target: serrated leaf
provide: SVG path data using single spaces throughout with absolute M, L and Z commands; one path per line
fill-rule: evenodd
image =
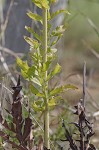
M 61 70 L 61 66 L 57 63 L 57 65 L 55 67 L 48 76 L 47 79 L 47 80 L 51 79 L 54 75 L 58 74 Z
M 74 89 L 72 90 L 78 89 L 76 86 L 69 84 L 62 86 L 56 88 L 51 91 L 50 92 L 50 96 L 55 96 L 57 94 L 64 92 L 64 90 Z
M 36 21 L 38 21 L 42 24 L 43 24 L 42 17 L 40 15 L 33 13 L 31 11 L 26 14 L 32 19 Z
M 30 88 L 31 92 L 39 97 L 44 97 L 44 94 L 40 93 L 39 91 L 34 85 L 30 84 Z
M 53 32 L 52 30 L 52 36 L 58 36 L 63 34 L 63 33 L 67 28 L 67 26 L 66 25 L 62 25 L 57 27 L 56 28 Z
M 26 71 L 30 68 L 29 67 L 27 63 L 27 61 L 23 61 L 18 57 L 17 56 L 17 60 L 16 60 L 18 65 L 22 70 Z
M 40 37 L 32 28 L 25 26 L 25 28 L 28 32 L 33 34 L 33 35 L 37 40 L 42 41 L 41 35 Z
M 36 49 L 40 46 L 39 45 L 38 41 L 26 36 L 24 36 L 24 38 L 26 41 L 32 48 Z
M 71 14 L 66 10 L 58 10 L 51 15 L 51 19 L 55 18 L 55 17 L 61 13 Z

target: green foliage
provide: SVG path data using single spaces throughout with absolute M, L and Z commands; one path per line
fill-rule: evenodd
M 41 37 L 30 27 L 25 26 L 25 28 L 28 32 L 33 34 L 37 40 L 42 41 Z
M 42 17 L 40 15 L 32 13 L 33 12 L 30 12 L 26 14 L 32 19 L 36 21 L 39 21 L 42 25 L 43 21 L 42 23 Z
M 31 59 L 32 57 L 33 64 L 32 66 L 28 66 L 27 62 L 22 61 L 20 58 L 17 58 L 17 64 L 20 66 L 23 77 L 27 80 L 31 82 L 30 87 L 31 92 L 37 96 L 39 98 L 43 98 L 43 100 L 46 98 L 45 89 L 48 91 L 49 103 L 49 107 L 56 105 L 54 101 L 56 98 L 57 100 L 56 95 L 64 91 L 64 89 L 73 89 L 77 88 L 71 85 L 68 85 L 57 87 L 53 89 L 49 90 L 48 83 L 46 87 L 46 83 L 49 82 L 56 74 L 60 73 L 61 69 L 61 66 L 57 63 L 53 69 L 51 69 L 51 66 L 55 57 L 55 55 L 57 51 L 57 49 L 53 48 L 53 45 L 55 45 L 61 37 L 66 29 L 67 27 L 66 25 L 62 25 L 57 27 L 51 33 L 51 27 L 50 20 L 57 16 L 57 15 L 61 13 L 65 13 L 69 14 L 69 12 L 65 10 L 59 10 L 51 14 L 49 13 L 51 12 L 47 11 L 49 16 L 47 21 L 50 27 L 48 31 L 48 38 L 47 36 L 48 44 L 47 56 L 47 60 L 45 63 L 43 58 L 45 54 L 44 55 L 43 44 L 42 45 L 43 34 L 41 30 L 41 34 L 42 33 L 40 36 L 37 32 L 36 34 L 35 31 L 29 27 L 25 27 L 28 32 L 32 34 L 36 39 L 37 40 L 25 36 L 24 38 L 26 41 L 30 46 L 30 48 L 35 52 L 31 52 L 30 55 Z M 53 3 L 53 1 L 43 0 L 42 1 L 38 0 L 32 0 L 36 6 L 37 6 L 42 9 L 44 8 L 49 10 L 51 3 Z M 31 13 L 33 12 L 28 12 L 27 15 L 32 19 L 43 24 L 43 18 L 37 14 Z M 35 110 L 45 110 L 43 109 L 45 108 L 41 109 L 41 103 L 36 103 L 36 101 L 33 105 L 33 109 L 35 106 Z M 44 77 L 46 72 L 48 71 L 46 81 Z M 53 98 L 50 97 L 53 96 Z M 55 39 L 56 38 L 58 39 Z M 55 40 L 52 40 L 53 39 Z
M 66 89 L 75 89 L 77 88 L 71 85 L 66 85 L 58 87 L 53 88 L 55 89 L 50 89 L 49 87 L 49 83 L 52 78 L 56 75 L 60 73 L 61 69 L 61 66 L 57 63 L 52 70 L 52 65 L 56 55 L 57 49 L 56 50 L 53 46 L 56 44 L 63 34 L 67 27 L 66 25 L 62 25 L 55 28 L 57 29 L 52 30 L 52 25 L 50 24 L 50 20 L 57 16 L 58 14 L 63 13 L 67 13 L 68 15 L 68 11 L 60 10 L 57 11 L 51 14 L 50 11 L 50 5 L 56 1 L 50 0 L 32 0 L 33 3 L 41 9 L 42 9 L 42 12 L 43 16 L 29 12 L 27 14 L 30 18 L 38 22 L 40 22 L 43 27 L 43 32 L 41 29 L 40 31 L 40 35 L 34 31 L 34 30 L 29 27 L 25 27 L 28 32 L 32 34 L 33 34 L 34 39 L 31 38 L 26 36 L 24 38 L 26 41 L 30 46 L 31 52 L 30 51 L 30 56 L 32 63 L 33 64 L 29 66 L 28 63 L 23 61 L 19 58 L 17 58 L 17 63 L 20 67 L 21 68 L 21 72 L 24 78 L 29 81 L 30 85 L 29 87 L 30 87 L 31 92 L 35 95 L 36 99 L 34 100 L 32 105 L 34 111 L 45 113 L 44 117 L 46 115 L 48 115 L 44 118 L 46 119 L 45 121 L 47 125 L 47 128 L 50 128 L 48 127 L 49 125 L 48 116 L 49 110 L 53 109 L 58 103 L 57 103 L 61 98 L 59 97 L 59 93 L 63 92 Z M 45 136 L 44 139 L 48 142 L 49 139 L 48 134 L 50 133 L 45 133 L 44 136 Z M 49 149 L 48 143 L 44 145 L 46 145 L 47 149 Z M 48 129 L 47 130 L 47 132 L 49 132 Z M 47 141 L 46 139 L 47 137 Z
M 41 0 L 43 1 L 39 0 L 32 0 L 36 6 L 40 7 L 38 8 L 43 8 L 43 7 L 47 9 L 49 9 L 49 0 Z
M 66 10 L 58 10 L 52 14 L 50 19 L 53 19 L 54 18 L 61 13 L 71 14 Z

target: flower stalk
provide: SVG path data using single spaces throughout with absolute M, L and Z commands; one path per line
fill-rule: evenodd
M 44 119 L 44 147 L 48 149 L 50 149 L 49 138 L 49 113 L 48 98 L 48 82 L 46 81 L 47 79 L 47 72 L 46 70 L 44 79 L 45 81 L 44 89 L 45 93 L 45 104 Z M 45 8 L 43 8 L 43 43 L 42 43 L 44 54 L 43 60 L 45 64 L 47 61 L 47 9 Z

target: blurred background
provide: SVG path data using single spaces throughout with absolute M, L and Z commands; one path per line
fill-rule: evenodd
M 95 123 L 94 127 L 96 133 L 93 139 L 93 143 L 99 147 L 99 125 L 98 127 L 99 119 L 99 62 L 99 6 L 99 0 L 57 0 L 57 3 L 52 6 L 51 11 L 54 11 L 58 9 L 67 9 L 71 14 L 65 16 L 61 14 L 53 22 L 54 26 L 62 24 L 68 24 L 68 27 L 63 37 L 56 46 L 58 49 L 58 60 L 62 67 L 62 72 L 59 77 L 60 84 L 67 83 L 72 83 L 78 87 L 78 91 L 72 91 L 66 92 L 63 96 L 67 103 L 73 107 L 82 96 L 82 84 L 83 64 L 85 60 L 87 64 L 87 95 L 86 104 L 88 109 L 88 113 L 89 117 L 93 116 L 93 120 Z M 25 29 L 25 25 L 30 26 L 37 30 L 40 28 L 39 25 L 31 21 L 26 14 L 28 10 L 32 10 L 34 12 L 41 14 L 40 10 L 37 9 L 30 0 L 0 0 L 0 82 L 6 83 L 8 87 L 8 85 L 11 80 L 11 84 L 16 84 L 16 79 L 18 72 L 16 65 L 16 57 L 18 56 L 22 58 L 26 59 L 29 51 L 29 45 L 25 41 L 23 37 L 25 35 L 31 36 Z

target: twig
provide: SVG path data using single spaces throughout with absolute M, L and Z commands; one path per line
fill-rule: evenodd
M 22 53 L 16 53 L 9 49 L 5 47 L 0 46 L 0 51 L 3 51 L 15 57 L 16 59 L 19 55 L 19 57 L 23 57 L 25 55 Z
M 89 95 L 92 100 L 91 102 L 95 109 L 99 110 L 99 106 L 98 103 L 96 103 L 94 99 L 90 93 L 89 89 L 86 87 L 86 91 L 88 95 Z M 81 79 L 79 75 L 77 75 L 78 79 L 79 79 L 81 84 L 82 84 L 82 83 Z
M 17 83 L 15 79 L 10 71 L 10 70 L 6 62 L 5 61 L 5 60 L 1 52 L 0 53 L 0 59 L 2 63 L 4 68 L 8 74 L 8 75 L 15 86 Z
M 85 109 L 85 105 L 86 93 L 86 62 L 84 62 L 83 75 L 83 105 Z
M 88 43 L 84 40 L 82 40 L 83 43 L 88 49 L 89 50 L 92 52 L 92 55 L 93 53 L 95 57 L 99 59 L 99 55 Z
M 11 11 L 12 5 L 13 7 L 14 0 L 11 0 L 11 2 L 7 12 L 6 18 L 4 24 L 2 24 L 1 28 L 0 39 L 1 42 L 2 37 L 4 34 L 7 27 L 8 22 L 9 20 L 9 16 Z
M 5 40 L 4 42 L 5 37 L 4 39 L 5 35 L 4 34 L 6 29 L 9 18 L 10 12 L 13 5 L 13 2 L 15 1 L 12 0 L 10 4 L 9 9 L 8 9 L 6 18 L 4 24 L 1 24 L 1 28 L 2 32 L 1 31 L 0 41 L 3 47 L 4 45 L 5 47 Z M 0 51 L 0 59 L 2 63 L 4 68 L 10 77 L 12 82 L 13 82 L 15 86 L 17 83 L 15 79 L 12 75 L 6 62 L 4 58 L 2 53 Z M 1 18 L 2 20 L 0 21 L 3 21 L 3 18 Z

